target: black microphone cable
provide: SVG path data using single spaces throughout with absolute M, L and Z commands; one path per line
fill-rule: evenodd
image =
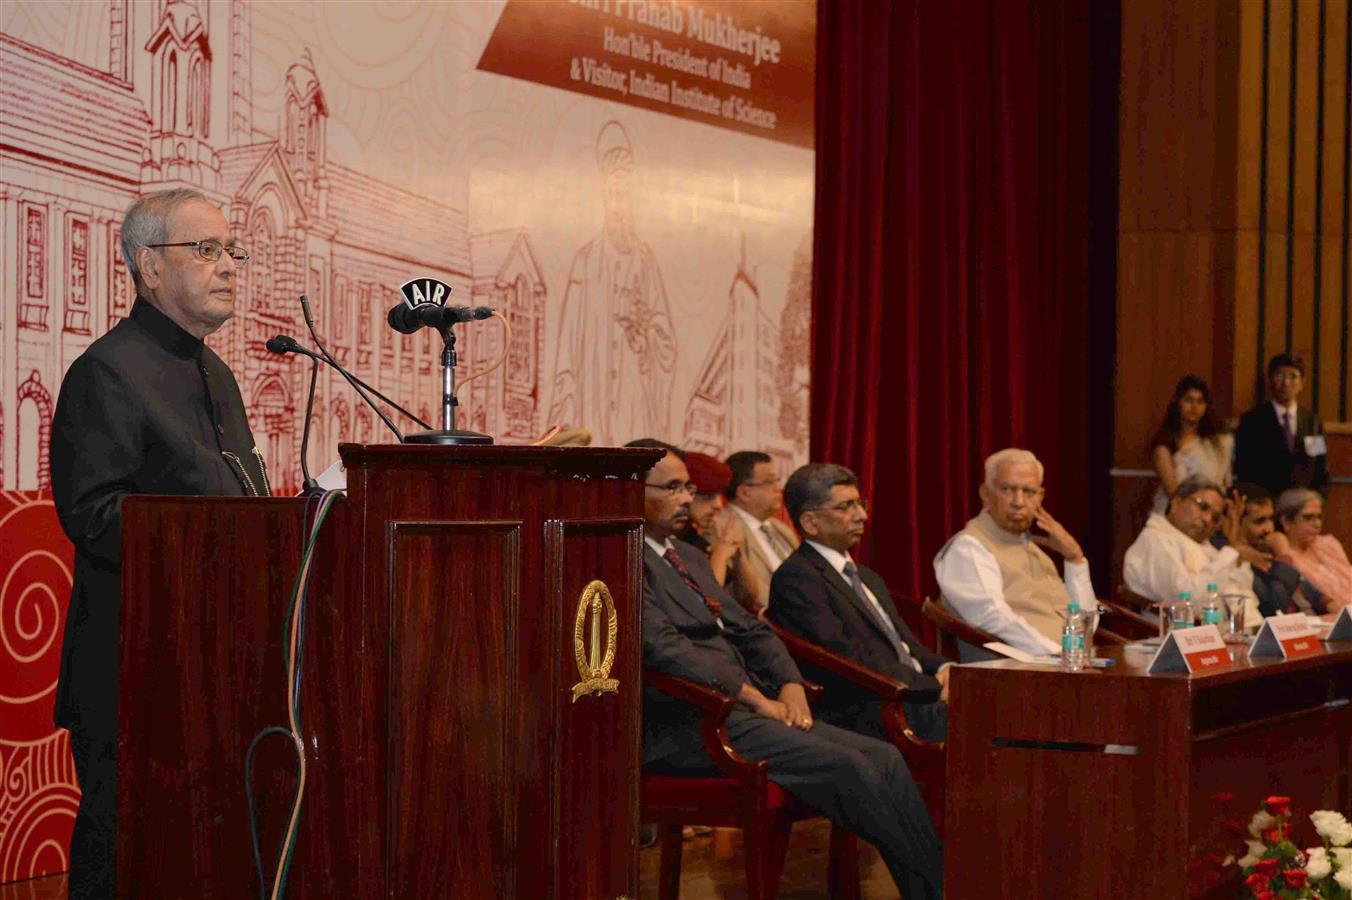
M 307 456 L 311 427 L 313 407 L 316 390 L 318 360 L 311 356 L 311 371 L 300 451 L 300 461 L 303 477 L 303 494 L 308 496 L 320 488 L 309 470 Z
M 373 410 L 396 437 L 400 443 L 404 443 L 404 436 L 391 420 L 379 407 L 361 388 L 354 379 L 331 355 L 324 346 L 318 335 L 307 296 L 302 293 L 300 300 L 306 325 L 319 351 L 324 357 L 348 382 L 352 387 Z

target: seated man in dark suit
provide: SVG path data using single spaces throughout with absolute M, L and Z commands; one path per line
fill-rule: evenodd
M 679 450 L 668 447 L 669 452 L 648 474 L 645 493 L 645 530 L 643 635 L 645 668 L 684 678 L 738 699 L 741 706 L 728 717 L 730 744 L 745 758 L 768 761 L 770 779 L 807 805 L 875 845 L 907 900 L 942 897 L 942 849 L 916 786 L 898 750 L 890 744 L 814 721 L 795 664 L 768 627 L 745 611 L 714 579 L 706 554 L 671 537 L 685 527 L 690 505 L 689 476 Z M 705 777 L 719 774 L 702 746 L 697 709 L 653 690 L 646 690 L 644 714 L 644 765 L 663 771 Z
M 1262 556 L 1250 561 L 1253 573 L 1253 589 L 1258 601 L 1259 612 L 1265 617 L 1300 612 L 1308 614 L 1324 614 L 1327 610 L 1323 594 L 1292 566 L 1274 557 L 1270 540 L 1275 529 L 1274 498 L 1260 485 L 1241 483 L 1234 486 L 1235 501 L 1244 503 L 1241 522 L 1245 541 Z M 1212 543 L 1219 548 L 1225 546 L 1227 541 L 1223 533 L 1218 531 L 1212 537 Z
M 1328 480 L 1326 440 L 1320 420 L 1312 411 L 1298 406 L 1298 398 L 1303 387 L 1304 365 L 1300 359 L 1284 353 L 1273 357 L 1268 366 L 1270 401 L 1261 404 L 1243 416 L 1236 431 L 1235 446 L 1235 481 L 1261 485 L 1274 497 L 1291 487 L 1302 487 L 1322 492 L 1327 490 Z
M 926 648 L 909 629 L 898 612 L 880 575 L 853 562 L 848 553 L 861 540 L 868 514 L 861 501 L 857 478 L 848 468 L 833 464 L 811 463 L 796 470 L 785 484 L 785 500 L 789 513 L 805 540 L 773 575 L 768 616 L 775 623 L 809 641 L 908 686 L 907 717 L 916 733 L 930 741 L 946 740 L 948 661 Z M 879 700 L 825 674 L 809 672 L 826 687 L 819 718 L 859 732 L 886 738 Z

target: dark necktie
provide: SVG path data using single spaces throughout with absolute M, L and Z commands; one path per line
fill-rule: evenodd
M 1288 451 L 1294 453 L 1296 440 L 1295 430 L 1292 428 L 1291 417 L 1289 413 L 1284 411 L 1281 417 L 1283 431 Z
M 686 584 L 700 596 L 706 606 L 717 620 L 721 620 L 721 603 L 716 599 L 706 594 L 696 581 L 683 560 L 674 548 L 667 548 L 663 555 L 664 559 L 675 569 Z
M 852 561 L 847 561 L 843 570 L 853 590 L 874 620 L 889 638 L 902 665 L 910 666 L 912 661 L 901 640 L 899 634 L 879 603 L 875 603 L 867 594 L 856 566 Z

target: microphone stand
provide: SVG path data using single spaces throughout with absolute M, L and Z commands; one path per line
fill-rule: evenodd
M 318 360 L 311 356 L 311 372 L 300 451 L 300 461 L 303 477 L 303 484 L 301 496 L 312 497 L 323 493 L 323 490 L 312 476 L 309 469 L 307 457 L 313 407 L 316 389 Z
M 379 407 L 356 383 L 354 377 L 347 372 L 329 353 L 319 338 L 307 296 L 301 295 L 300 300 L 304 319 L 312 338 L 323 357 L 346 379 L 348 383 L 385 424 L 401 444 L 405 441 L 405 437 L 389 418 Z
M 444 445 L 490 445 L 494 442 L 491 436 L 472 431 L 456 429 L 455 417 L 458 401 L 455 395 L 455 383 L 454 370 L 457 364 L 454 334 L 450 323 L 442 323 L 435 326 L 443 340 L 443 350 L 441 356 L 442 372 L 442 399 L 443 429 L 408 434 L 404 439 L 406 443 Z

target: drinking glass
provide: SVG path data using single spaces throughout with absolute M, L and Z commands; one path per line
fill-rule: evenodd
M 1173 611 L 1174 601 L 1158 601 L 1153 604 L 1156 610 L 1159 620 L 1159 637 L 1161 641 L 1166 637 L 1172 626 Z
M 1226 612 L 1226 626 L 1223 637 L 1226 643 L 1247 643 L 1248 639 L 1245 630 L 1245 616 L 1247 601 L 1246 595 L 1240 594 L 1229 593 L 1221 595 Z

